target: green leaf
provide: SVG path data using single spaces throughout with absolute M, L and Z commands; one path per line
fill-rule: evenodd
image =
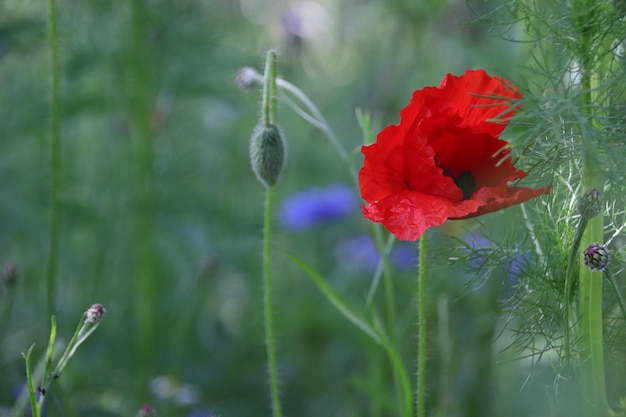
M 287 254 L 291 260 L 297 264 L 304 272 L 306 272 L 313 281 L 322 292 L 329 302 L 348 320 L 354 324 L 370 337 L 378 344 L 382 346 L 383 342 L 380 336 L 366 320 L 350 309 L 341 297 L 318 273 L 305 263 L 296 257 L 290 254 Z
M 384 348 L 392 364 L 394 373 L 398 378 L 401 384 L 403 415 L 407 417 L 413 416 L 413 406 L 412 391 L 409 379 L 401 357 L 381 330 L 377 330 L 363 318 L 353 311 L 342 298 L 326 281 L 325 279 L 303 261 L 291 254 L 286 255 L 303 270 L 309 276 L 331 304 L 348 320 L 355 325 L 365 333 L 373 340 Z
M 33 378 L 33 374 L 31 364 L 31 358 L 32 352 L 34 348 L 34 344 L 30 346 L 27 354 L 25 355 L 25 359 L 27 382 L 27 386 L 31 405 L 33 417 L 40 417 L 40 413 L 35 386 Z

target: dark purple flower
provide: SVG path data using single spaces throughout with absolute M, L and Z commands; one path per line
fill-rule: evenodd
M 593 271 L 603 271 L 608 264 L 610 259 L 610 255 L 609 251 L 606 246 L 598 243 L 591 243 L 584 251 L 584 264 L 588 267 Z
M 278 214 L 278 219 L 283 228 L 293 231 L 300 231 L 305 230 L 314 226 L 334 221 L 350 215 L 358 210 L 358 202 L 356 194 L 354 190 L 346 185 L 341 183 L 336 183 L 324 188 L 320 187 L 313 187 L 293 194 L 286 198 L 281 207 Z

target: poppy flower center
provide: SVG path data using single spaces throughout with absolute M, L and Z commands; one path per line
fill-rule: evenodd
M 463 200 L 468 200 L 477 189 L 476 182 L 471 172 L 467 171 L 463 172 L 457 176 L 453 175 L 452 171 L 444 167 L 440 167 L 443 169 L 443 175 L 446 176 L 451 177 L 456 185 L 460 188 L 463 194 Z

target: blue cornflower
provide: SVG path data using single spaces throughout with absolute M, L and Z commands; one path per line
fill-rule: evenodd
M 489 239 L 477 232 L 472 232 L 465 237 L 465 240 L 471 251 L 469 258 L 466 265 L 472 270 L 480 270 L 486 263 L 488 258 L 486 254 L 492 244 Z
M 283 228 L 293 231 L 302 231 L 317 225 L 334 221 L 345 217 L 357 211 L 358 207 L 358 201 L 355 191 L 347 185 L 340 183 L 336 183 L 324 188 L 320 187 L 312 187 L 293 194 L 286 198 L 281 207 L 278 214 L 278 219 Z
M 355 269 L 373 274 L 381 260 L 381 256 L 372 237 L 366 234 L 361 234 L 342 240 L 338 245 L 336 251 L 337 257 L 345 264 Z M 404 272 L 410 270 L 415 270 L 417 263 L 417 251 L 412 245 L 403 243 L 397 243 L 392 249 L 390 255 L 390 261 L 397 269 Z
M 390 255 L 391 262 L 395 265 L 398 270 L 405 272 L 416 270 L 418 262 L 418 249 L 413 245 L 402 242 L 398 242 L 392 249 Z
M 372 237 L 366 234 L 361 234 L 344 239 L 337 245 L 336 252 L 337 257 L 342 263 L 350 268 L 368 272 L 374 272 L 381 258 L 374 241 Z
M 528 264 L 531 253 L 519 253 L 515 255 L 507 258 L 504 263 L 503 267 L 509 278 L 513 283 L 523 276 L 528 269 Z

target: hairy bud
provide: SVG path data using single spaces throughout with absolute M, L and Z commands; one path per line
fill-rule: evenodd
M 286 145 L 282 135 L 278 127 L 273 124 L 267 125 L 259 124 L 255 129 L 252 135 L 250 143 L 250 158 L 252 169 L 259 180 L 267 187 L 271 187 L 276 184 L 284 167 L 286 159 Z
M 598 243 L 592 243 L 585 249 L 584 254 L 584 262 L 586 266 L 595 271 L 601 271 L 605 269 L 609 262 L 610 257 L 609 251 L 605 246 Z

